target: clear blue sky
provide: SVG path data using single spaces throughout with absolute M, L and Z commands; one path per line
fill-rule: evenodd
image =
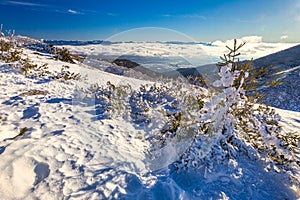
M 173 29 L 188 35 L 198 41 L 209 41 L 231 39 L 251 35 L 263 36 L 263 41 L 271 41 L 300 42 L 300 0 L 184 0 L 153 0 L 149 1 L 137 0 L 84 0 L 28 0 L 24 1 L 18 0 L 0 0 L 0 23 L 4 25 L 4 29 L 15 29 L 18 34 L 25 35 L 37 38 L 54 39 L 105 39 L 114 34 L 134 28 L 149 27 L 159 27 Z M 151 38 L 151 33 L 149 33 L 149 38 Z

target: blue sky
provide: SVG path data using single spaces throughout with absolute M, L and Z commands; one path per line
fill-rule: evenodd
M 263 36 L 263 41 L 274 42 L 300 42 L 300 0 L 189 0 L 153 0 L 149 1 L 135 0 L 108 0 L 104 1 L 100 0 L 28 0 L 24 1 L 18 0 L 0 0 L 0 23 L 4 25 L 4 29 L 15 29 L 18 34 L 25 35 L 37 38 L 54 39 L 79 39 L 83 40 L 92 39 L 105 39 L 120 32 L 136 28 L 149 27 L 159 27 L 167 29 L 172 29 L 187 35 L 198 41 L 207 41 L 223 40 L 252 35 Z M 145 31 L 143 34 L 150 40 L 155 34 Z M 132 35 L 136 34 L 137 38 L 141 33 L 132 33 Z M 169 35 L 166 32 L 164 36 Z

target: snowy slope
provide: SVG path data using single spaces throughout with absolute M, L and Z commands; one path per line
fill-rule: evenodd
M 270 76 L 265 77 L 271 79 L 281 80 L 282 83 L 276 87 L 262 88 L 261 93 L 262 91 L 265 95 L 262 102 L 278 108 L 294 111 L 300 111 L 300 93 L 299 89 L 300 83 L 300 69 L 299 71 L 300 60 L 298 55 L 300 54 L 300 45 L 294 47 L 260 58 L 254 61 L 254 66 L 259 69 L 262 68 L 266 68 L 270 67 L 269 72 Z
M 27 78 L 3 62 L 0 65 L 0 114 L 1 118 L 0 145 L 0 189 L 1 199 L 169 199 L 295 199 L 299 196 L 286 183 L 288 178 L 282 173 L 269 173 L 264 170 L 262 163 L 256 160 L 250 160 L 242 155 L 235 160 L 229 161 L 225 167 L 221 165 L 215 169 L 213 174 L 207 174 L 202 171 L 177 172 L 169 165 L 178 158 L 178 147 L 185 144 L 176 143 L 166 146 L 157 159 L 150 160 L 147 151 L 151 145 L 145 138 L 150 130 L 141 128 L 115 114 L 110 118 L 100 118 L 95 105 L 95 99 L 82 91 L 94 83 L 101 85 L 106 84 L 108 80 L 113 84 L 131 85 L 133 89 L 150 82 L 110 74 L 81 64 L 71 64 L 67 63 L 72 71 L 81 73 L 84 79 L 79 81 L 63 81 L 43 79 L 33 79 Z M 48 56 L 38 55 L 32 51 L 24 49 L 23 53 L 36 63 L 48 63 L 51 71 L 57 70 L 66 63 L 55 60 Z M 283 117 L 283 124 L 285 128 L 300 132 L 299 113 L 277 110 Z M 28 128 L 24 135 L 18 135 L 24 126 Z M 34 95 L 29 93 L 33 91 L 43 91 Z M 157 119 L 157 123 L 161 120 L 156 112 Z M 157 124 L 153 124 L 151 128 L 156 129 Z
M 146 144 L 134 139 L 129 139 L 134 132 L 130 125 L 117 119 L 103 122 L 99 121 L 92 121 L 93 113 L 88 112 L 94 107 L 82 107 L 73 105 L 75 91 L 78 86 L 75 82 L 43 81 L 27 78 L 11 69 L 7 64 L 1 63 L 1 135 L 1 175 L 0 192 L 3 199 L 26 198 L 30 199 L 37 197 L 44 199 L 55 199 L 82 194 L 88 197 L 93 196 L 99 190 L 108 198 L 116 187 L 111 181 L 106 186 L 98 183 L 106 176 L 104 171 L 114 168 L 128 172 L 137 170 L 142 173 L 145 167 L 141 161 L 143 157 L 143 149 Z M 117 76 L 100 71 L 88 69 L 82 70 L 81 66 L 68 64 L 74 72 L 79 71 L 84 75 L 88 76 L 89 80 L 94 80 L 99 84 L 103 84 L 109 81 L 115 84 L 130 84 L 137 87 L 142 81 Z M 50 60 L 45 57 L 38 56 L 29 51 L 25 51 L 31 59 L 41 63 L 47 62 L 52 70 L 66 63 Z M 25 127 L 29 129 L 24 136 L 13 139 L 18 134 L 20 129 Z M 47 94 L 37 95 L 27 95 L 25 93 L 33 90 L 43 91 Z M 83 190 L 90 185 L 99 185 L 100 189 L 94 188 Z M 118 184 L 122 184 L 122 177 L 116 177 Z M 93 74 L 96 78 L 90 78 Z M 127 157 L 132 157 L 131 161 Z

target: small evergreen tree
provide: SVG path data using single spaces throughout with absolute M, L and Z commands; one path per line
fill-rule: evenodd
M 259 159 L 265 161 L 268 170 L 280 173 L 286 173 L 291 172 L 290 178 L 297 184 L 300 184 L 296 177 L 300 167 L 299 157 L 295 156 L 296 152 L 289 150 L 294 148 L 299 149 L 299 144 L 293 143 L 298 136 L 293 135 L 293 140 L 289 134 L 284 133 L 278 123 L 280 117 L 276 114 L 274 110 L 266 106 L 255 104 L 255 99 L 249 97 L 246 93 L 248 87 L 246 79 L 250 80 L 249 73 L 252 62 L 240 63 L 237 58 L 239 55 L 238 50 L 243 47 L 245 43 L 238 45 L 235 39 L 233 48 L 227 47 L 230 52 L 222 57 L 222 61 L 219 65 L 219 73 L 220 79 L 214 82 L 214 86 L 220 88 L 222 91 L 214 95 L 201 111 L 199 121 L 201 125 L 196 134 L 191 145 L 181 157 L 179 161 L 173 164 L 179 169 L 187 169 L 204 167 L 206 172 L 214 172 L 214 166 L 223 163 L 228 163 L 230 159 L 236 159 L 238 154 L 243 154 L 247 156 L 251 159 Z M 284 145 L 288 139 L 289 137 L 290 145 Z M 294 146 L 288 149 L 284 146 Z

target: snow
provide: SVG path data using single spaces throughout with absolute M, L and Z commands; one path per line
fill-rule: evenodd
M 277 109 L 276 110 L 280 115 L 283 119 L 282 122 L 281 120 L 282 125 L 286 131 L 291 132 L 299 132 L 300 128 L 300 113 L 298 112 L 291 111 L 287 110 Z
M 285 74 L 291 72 L 300 68 L 300 66 L 296 66 L 296 67 L 291 68 L 287 70 L 284 70 L 274 74 L 274 75 Z
M 2 118 L 0 139 L 1 143 L 1 180 L 0 193 L 5 195 L 1 198 L 32 198 L 36 196 L 46 199 L 56 199 L 61 195 L 68 196 L 79 191 L 84 186 L 95 184 L 100 177 L 94 177 L 99 171 L 114 167 L 121 171 L 137 173 L 146 173 L 142 161 L 144 156 L 143 150 L 147 143 L 143 143 L 134 138 L 135 131 L 129 124 L 117 119 L 104 122 L 97 121 L 91 122 L 92 117 L 88 110 L 92 107 L 81 107 L 72 103 L 75 91 L 87 83 L 50 81 L 40 82 L 35 79 L 26 78 L 12 70 L 6 64 L 1 63 L 1 101 L 0 112 Z M 93 80 L 99 84 L 103 84 L 109 81 L 115 84 L 130 84 L 136 87 L 145 81 L 136 80 L 118 76 L 89 68 L 83 68 L 77 64 L 69 64 L 70 70 L 81 73 L 86 79 Z M 29 50 L 24 50 L 31 60 L 38 64 L 48 63 L 53 72 L 66 63 L 59 61 L 50 60 L 46 57 L 34 54 Z M 9 139 L 17 135 L 22 127 L 28 127 L 30 131 L 20 140 Z M 47 95 L 21 96 L 21 93 L 33 90 L 47 91 Z M 108 197 L 116 187 L 109 181 L 107 190 L 103 191 Z M 89 81 L 89 85 L 95 82 Z M 33 189 L 34 193 L 29 194 Z
M 98 190 L 102 191 L 107 198 L 111 196 L 111 192 L 124 182 L 121 177 L 117 177 L 117 185 L 110 181 L 106 184 L 98 186 L 89 192 L 80 191 L 85 187 L 91 187 L 95 185 L 105 177 L 101 172 L 111 169 L 142 174 L 146 172 L 142 161 L 144 157 L 143 150 L 147 144 L 134 138 L 135 131 L 129 124 L 117 119 L 103 122 L 97 121 L 91 123 L 91 116 L 88 112 L 90 107 L 81 108 L 72 104 L 72 98 L 75 88 L 75 84 L 69 83 L 51 82 L 43 84 L 37 84 L 31 79 L 26 80 L 22 75 L 1 72 L 1 81 L 3 89 L 1 91 L 1 116 L 5 116 L 1 126 L 1 162 L 0 166 L 1 172 L 1 181 L 0 192 L 5 199 L 42 197 L 44 199 L 56 199 L 63 196 L 84 195 L 88 197 Z M 45 90 L 49 93 L 45 96 L 33 96 L 19 97 L 21 92 L 31 89 Z M 17 135 L 19 127 L 30 127 L 30 132 L 19 140 L 6 140 Z M 105 77 L 102 72 L 98 74 L 100 79 Z
M 143 129 L 116 114 L 109 118 L 99 119 L 94 97 L 85 92 L 91 84 L 105 85 L 109 81 L 115 85 L 128 85 L 137 90 L 141 84 L 150 84 L 151 82 L 116 75 L 104 72 L 79 63 L 72 64 L 52 59 L 49 55 L 35 54 L 32 50 L 24 49 L 23 54 L 38 64 L 48 63 L 50 71 L 57 71 L 63 65 L 69 65 L 72 72 L 80 73 L 84 79 L 78 81 L 40 80 L 27 78 L 4 63 L 0 63 L 0 160 L 0 189 L 1 199 L 141 199 L 279 199 L 296 199 L 299 195 L 286 185 L 286 176 L 279 174 L 266 172 L 261 162 L 257 160 L 252 160 L 242 155 L 235 160 L 229 160 L 227 164 L 219 165 L 210 173 L 203 169 L 186 172 L 178 172 L 174 170 L 171 164 L 191 141 L 187 140 L 170 143 L 156 151 L 152 160 L 146 151 L 151 147 L 150 141 L 146 139 L 150 129 Z M 73 47 L 89 54 L 93 54 L 92 47 L 98 53 L 108 48 L 107 53 L 112 54 L 126 52 L 128 48 L 137 53 L 136 49 L 149 44 L 142 43 L 125 46 L 98 46 Z M 300 131 L 300 113 L 275 109 L 283 117 L 282 124 L 287 130 Z M 170 45 L 175 51 L 187 54 L 195 51 L 194 47 L 179 50 L 179 47 Z M 158 117 L 150 126 L 154 131 L 159 127 L 162 120 Z M 47 93 L 36 95 L 21 95 L 31 90 L 39 90 Z M 25 134 L 14 139 L 25 126 L 29 129 Z M 164 53 L 159 50 L 154 53 L 164 57 Z M 151 114 L 158 116 L 160 107 Z M 213 137 L 207 145 L 214 145 Z M 143 56 L 148 52 L 142 52 Z

